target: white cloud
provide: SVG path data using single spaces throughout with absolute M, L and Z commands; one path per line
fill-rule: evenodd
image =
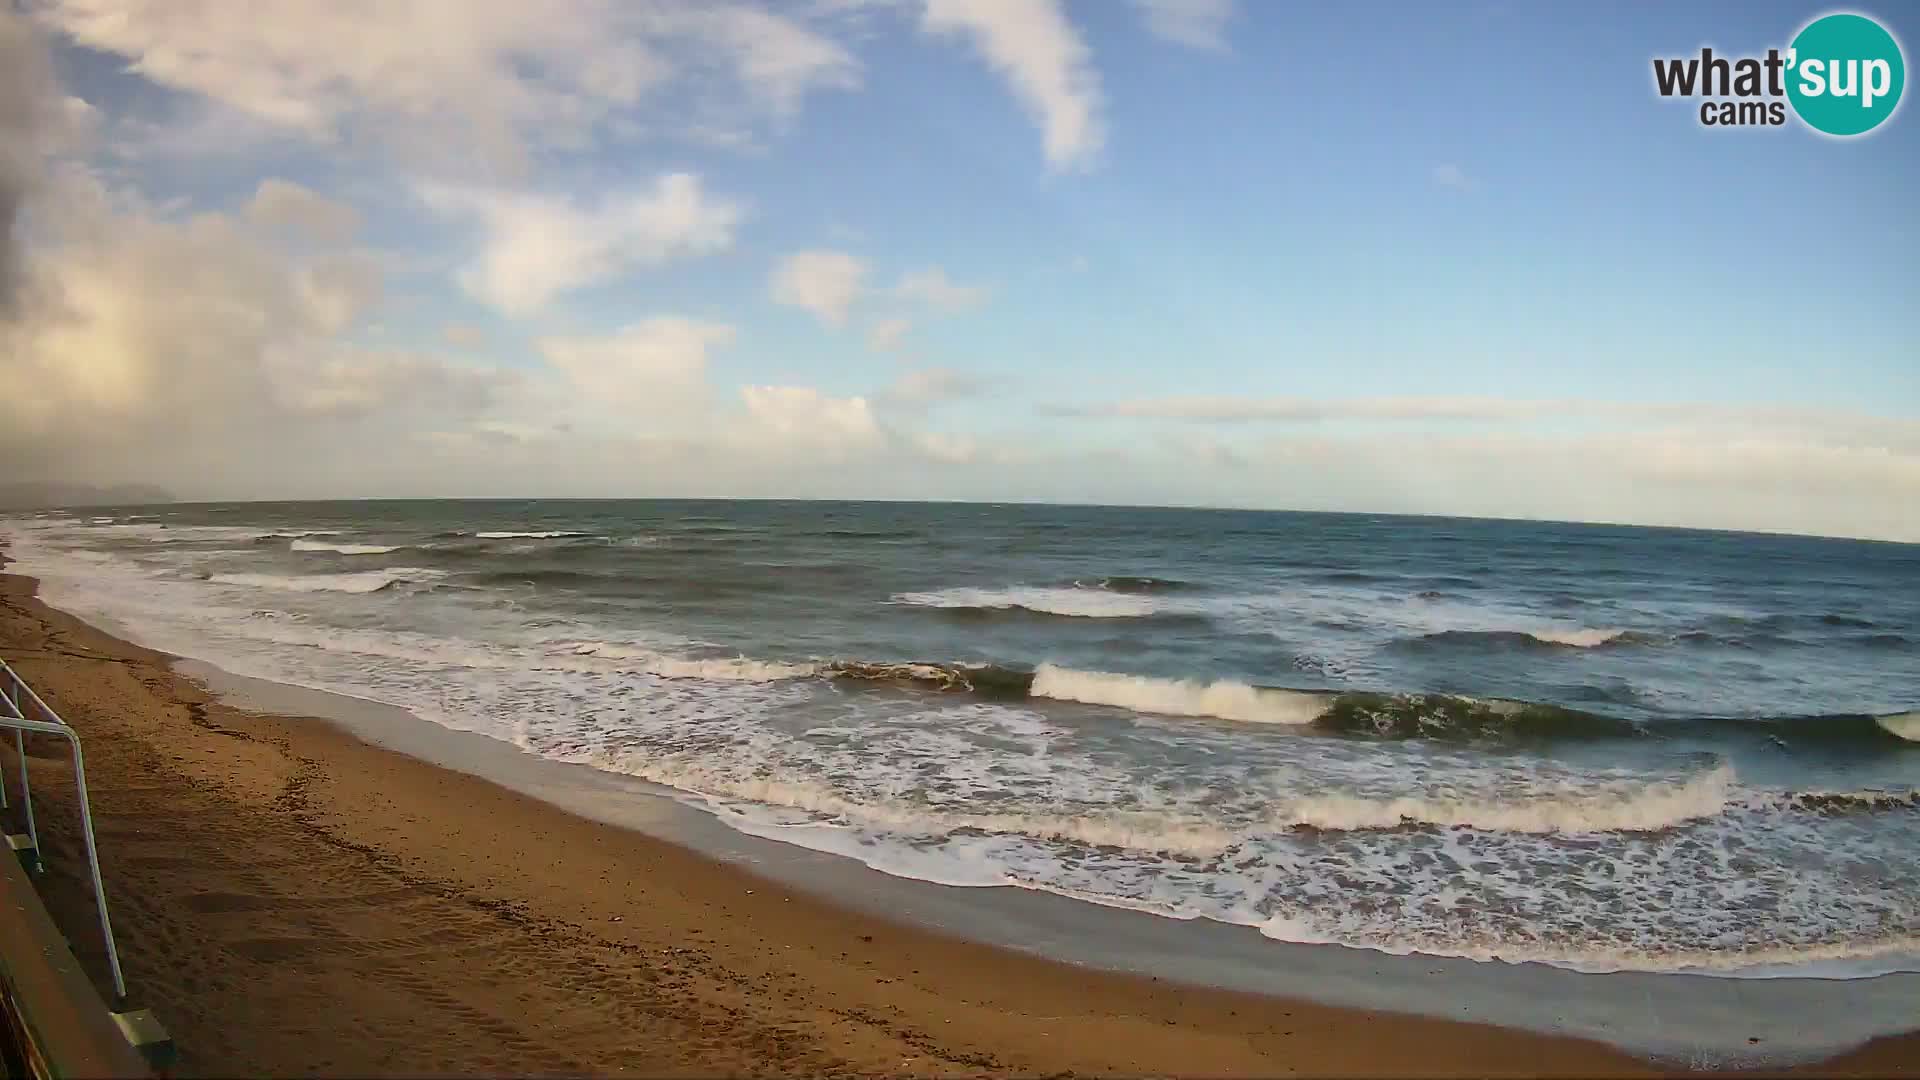
M 895 352 L 904 345 L 906 335 L 910 332 L 912 324 L 909 319 L 897 317 L 877 319 L 869 326 L 867 339 L 870 347 L 879 352 Z
M 798 252 L 785 258 L 775 270 L 770 285 L 771 298 L 777 303 L 810 312 L 829 326 L 840 327 L 845 325 L 850 307 L 861 294 L 866 267 L 862 260 L 845 252 L 825 250 Z
M 835 398 L 810 387 L 749 385 L 741 388 L 741 399 L 751 419 L 764 433 L 775 437 L 783 444 L 801 446 L 835 455 L 876 448 L 887 438 L 865 397 Z
M 514 316 L 535 312 L 558 295 L 606 280 L 632 267 L 647 267 L 726 250 L 745 211 L 737 202 L 705 195 L 698 177 L 677 172 L 658 178 L 651 189 L 609 196 L 588 207 L 534 195 L 424 183 L 418 193 L 427 206 L 442 214 L 477 222 L 483 237 L 479 258 L 460 275 L 469 292 Z
M 910 410 L 922 410 L 943 402 L 978 396 L 988 392 L 989 384 L 981 378 L 949 368 L 927 367 L 904 373 L 878 395 L 880 401 Z
M 1230 422 L 1241 421 L 1307 422 L 1346 419 L 1381 420 L 1496 420 L 1525 418 L 1540 415 L 1550 407 L 1550 403 L 1479 397 L 1455 396 L 1333 399 L 1186 395 L 1138 399 L 1092 405 L 1058 407 L 1048 410 L 1060 415 Z
M 1221 50 L 1226 48 L 1225 27 L 1234 14 L 1234 0 L 1132 0 L 1151 33 L 1171 42 L 1199 49 Z
M 1468 192 L 1478 189 L 1478 181 L 1468 175 L 1462 167 L 1456 164 L 1445 163 L 1435 166 L 1431 171 L 1432 181 L 1440 187 L 1461 192 Z
M 942 311 L 957 312 L 978 306 L 986 297 L 988 289 L 978 286 L 965 286 L 950 280 L 939 266 L 905 274 L 893 291 L 901 298 L 920 302 Z
M 316 328 L 323 334 L 336 334 L 350 327 L 374 307 L 381 298 L 383 285 L 380 267 L 371 257 L 360 253 L 335 253 L 316 257 L 294 272 L 295 285 Z
M 4 10 L 0 10 L 0 317 L 12 308 L 21 282 L 20 241 L 15 232 L 20 211 L 43 177 L 42 157 L 48 150 L 46 144 L 57 127 L 54 104 L 57 96 L 47 55 L 29 25 Z
M 442 337 L 448 344 L 463 348 L 479 348 L 486 343 L 486 334 L 481 328 L 472 325 L 455 323 L 446 325 L 442 331 Z
M 708 348 L 732 342 L 736 331 L 730 326 L 671 316 L 651 317 L 605 337 L 564 337 L 541 340 L 538 347 L 548 363 L 565 375 L 585 403 L 598 412 L 612 414 L 633 425 L 692 408 L 704 408 Z
M 135 71 L 156 83 L 205 96 L 279 127 L 327 142 L 368 132 L 400 148 L 436 147 L 457 161 L 478 152 L 497 164 L 516 165 L 530 147 L 579 145 L 609 125 L 610 118 L 673 86 L 676 108 L 785 116 L 808 92 L 857 85 L 858 65 L 838 44 L 797 20 L 753 5 L 722 0 L 578 0 L 559 7 L 549 3 L 470 3 L 465 0 L 389 0 L 376 6 L 262 0 L 240 18 L 221 0 L 28 0 L 37 17 L 81 45 L 127 58 Z
M 136 204 L 123 206 L 79 172 L 67 172 L 35 208 L 42 231 L 30 259 L 24 305 L 0 324 L 0 380 L 12 389 L 0 399 L 0 454 L 9 472 L 74 477 L 81 475 L 274 491 L 280 477 L 358 459 L 425 417 L 478 415 L 508 398 L 509 374 L 459 365 L 427 354 L 367 349 L 341 339 L 378 295 L 378 271 L 347 251 L 293 260 L 246 222 L 221 214 L 170 221 L 146 216 Z
M 1040 124 L 1046 160 L 1052 168 L 1063 169 L 1089 164 L 1104 143 L 1102 89 L 1087 46 L 1066 16 L 1059 0 L 927 0 L 921 27 L 931 34 L 964 36 L 1011 85 L 1015 93 Z
M 316 241 L 334 243 L 344 242 L 353 236 L 359 225 L 359 214 L 354 208 L 327 198 L 297 183 L 276 178 L 262 180 L 244 211 L 249 219 L 265 227 L 300 231 Z
M 982 459 L 982 450 L 977 440 L 969 436 L 950 433 L 929 431 L 916 433 L 911 436 L 912 445 L 920 454 L 933 461 L 957 465 L 970 464 Z
M 303 358 L 291 364 L 285 356 L 270 356 L 269 366 L 278 403 L 295 412 L 331 416 L 364 416 L 393 408 L 402 403 L 461 416 L 482 412 L 518 382 L 518 376 L 502 370 L 461 367 L 433 356 L 388 350 L 342 350 L 330 355 Z
M 1728 428 L 1840 445 L 1887 448 L 1920 454 L 1920 419 L 1902 419 L 1839 409 L 1682 402 L 1616 402 L 1585 399 L 1536 399 L 1459 395 L 1327 398 L 1176 395 L 1087 405 L 1051 406 L 1042 411 L 1059 416 L 1128 418 L 1207 423 L 1275 423 L 1296 424 L 1342 422 L 1414 423 L 1441 422 L 1462 425 L 1530 424 L 1551 421 L 1573 421 L 1617 428 L 1647 428 L 1723 438 Z

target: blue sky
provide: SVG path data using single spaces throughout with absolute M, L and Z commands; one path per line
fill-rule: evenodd
M 111 3 L 31 0 L 17 17 L 52 60 L 38 93 L 86 122 L 41 124 L 44 174 L 87 179 L 114 216 L 137 215 L 170 258 L 257 260 L 289 275 L 272 298 L 147 297 L 170 312 L 259 304 L 242 329 L 205 334 L 238 352 L 180 366 L 180 349 L 143 346 L 97 366 L 145 385 L 256 382 L 287 454 L 237 453 L 259 430 L 217 433 L 158 454 L 138 431 L 65 467 L 155 480 L 209 494 L 774 494 L 1093 499 L 1560 516 L 1920 538 L 1920 212 L 1920 134 L 1908 108 L 1866 138 L 1830 140 L 1801 127 L 1705 130 L 1691 104 L 1654 95 L 1652 57 L 1762 53 L 1828 7 L 1801 4 L 1285 5 L 1206 0 L 845 0 L 808 4 L 393 3 L 374 39 L 313 5 L 270 6 L 248 27 L 214 4 L 128 0 L 122 22 L 88 18 Z M 24 216 L 26 265 L 82 296 L 126 254 L 73 240 L 46 198 Z M 333 207 L 354 219 L 351 235 L 293 245 L 259 230 Z M 291 450 L 374 438 L 426 447 L 417 466 Z M 42 407 L 110 423 L 96 376 Z M 1911 8 L 1865 7 L 1906 43 L 1920 39 Z M 298 307 L 312 279 L 342 286 L 323 312 Z M 234 230 L 210 251 L 186 234 L 216 220 Z M 88 350 L 128 340 L 127 327 L 102 323 Z M 616 343 L 560 362 L 554 343 Z M 263 202 L 265 181 L 299 194 Z

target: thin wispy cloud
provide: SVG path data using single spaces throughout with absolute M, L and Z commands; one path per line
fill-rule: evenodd
M 1442 188 L 1459 192 L 1470 192 L 1478 189 L 1479 185 L 1478 181 L 1469 175 L 1459 164 L 1443 163 L 1433 167 L 1430 174 L 1433 183 Z

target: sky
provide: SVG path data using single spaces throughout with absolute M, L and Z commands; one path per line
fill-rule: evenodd
M 905 498 L 1221 506 L 1545 518 L 1920 539 L 1920 119 L 1906 106 L 1872 134 L 1842 141 L 1800 126 L 1714 130 L 1652 88 L 1653 57 L 1765 53 L 1829 7 L 1800 4 L 1288 4 L 1198 0 L 261 0 L 241 10 L 228 0 L 0 0 L 0 469 L 14 479 L 157 484 L 192 499 L 492 496 Z M 1920 9 L 1864 6 L 1903 42 L 1920 42 Z

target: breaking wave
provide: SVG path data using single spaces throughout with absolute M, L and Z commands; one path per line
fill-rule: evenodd
M 1045 663 L 1030 671 L 1011 667 L 920 662 L 831 661 L 815 664 L 815 675 L 1008 700 L 1043 698 L 1119 708 L 1141 713 L 1276 725 L 1348 737 L 1474 741 L 1645 738 L 1706 728 L 1787 743 L 1857 744 L 1869 747 L 1920 747 L 1920 711 L 1879 717 L 1868 714 L 1819 714 L 1776 717 L 1711 717 L 1649 723 L 1549 704 L 1444 694 L 1309 690 L 1260 685 L 1232 679 L 1175 679 L 1073 669 Z
M 1003 589 L 958 588 L 932 592 L 905 592 L 892 597 L 892 603 L 963 611 L 992 611 L 1021 610 L 1042 614 L 1083 618 L 1147 618 L 1159 613 L 1160 605 L 1148 596 L 1127 593 L 1068 587 L 1032 587 Z
M 1359 832 L 1421 828 L 1573 836 L 1609 833 L 1656 833 L 1744 807 L 1733 768 L 1725 763 L 1684 778 L 1644 784 L 1609 792 L 1512 799 L 1493 798 L 1374 797 L 1328 792 L 1274 802 L 1262 822 L 1234 826 L 1171 810 L 1095 810 L 1060 813 L 966 813 L 909 801 L 854 799 L 826 785 L 799 779 L 748 777 L 689 763 L 619 754 L 595 764 L 707 798 L 732 799 L 819 815 L 834 822 L 910 836 L 944 836 L 967 830 L 1203 858 L 1221 855 L 1258 836 L 1296 831 Z
M 1410 640 L 1411 644 L 1487 646 L 1514 648 L 1570 648 L 1585 649 L 1642 640 L 1624 629 L 1552 628 L 1536 628 L 1528 630 L 1448 630 L 1425 634 Z
M 308 552 L 326 552 L 350 555 L 367 555 L 388 554 L 402 549 L 405 545 L 332 544 L 323 542 L 300 539 L 290 543 L 290 550 Z
M 431 582 L 443 576 L 441 571 L 423 568 L 396 567 L 379 570 L 332 574 L 302 575 L 281 575 L 250 573 L 213 574 L 208 579 L 214 583 L 297 592 L 338 592 L 360 594 L 377 592 L 398 584 Z
M 1311 725 L 1326 708 L 1327 696 L 1306 692 L 1262 688 L 1226 678 L 1206 682 L 1167 679 L 1103 672 L 1081 671 L 1044 663 L 1037 668 L 1028 690 L 1031 696 L 1122 708 L 1140 712 L 1189 717 L 1206 717 L 1250 723 L 1289 725 Z
M 1624 792 L 1518 800 L 1441 799 L 1412 796 L 1382 798 L 1342 795 L 1320 795 L 1289 804 L 1276 812 L 1275 823 L 1333 831 L 1351 831 L 1412 826 L 1463 827 L 1489 831 L 1572 835 L 1612 832 L 1656 832 L 1720 814 L 1732 803 L 1736 780 L 1732 766 L 1723 764 L 1678 782 L 1652 783 Z
M 577 531 L 554 530 L 556 531 L 483 531 L 470 534 L 477 539 L 549 539 L 586 537 L 593 534 Z
M 1909 742 L 1920 743 L 1920 710 L 1893 715 L 1874 718 L 1877 726 L 1896 737 Z

